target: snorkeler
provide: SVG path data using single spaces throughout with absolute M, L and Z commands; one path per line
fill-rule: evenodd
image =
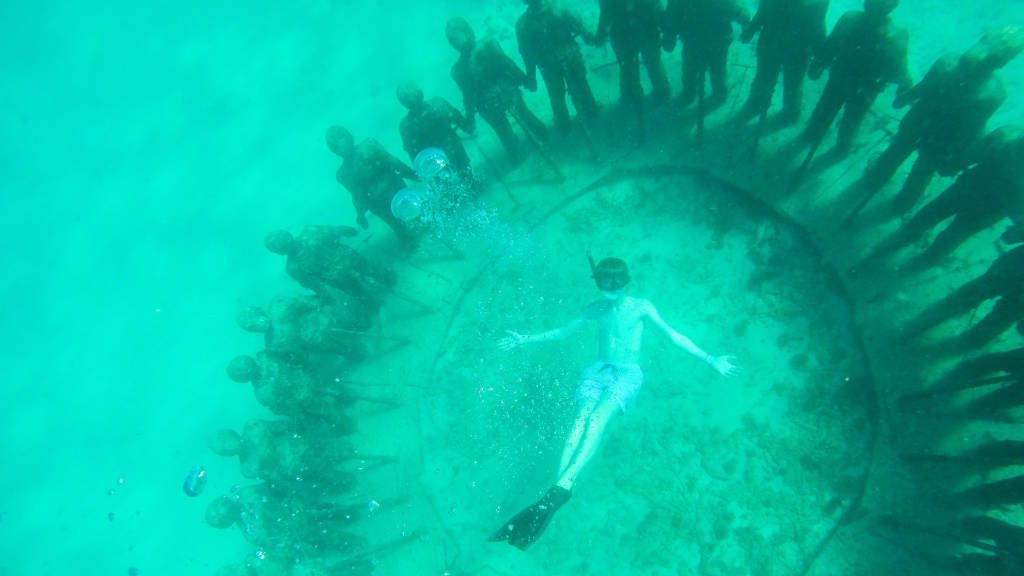
M 617 258 L 605 258 L 595 265 L 591 257 L 590 262 L 593 277 L 604 298 L 586 306 L 579 317 L 563 327 L 533 335 L 526 335 L 508 330 L 509 335 L 498 342 L 499 348 L 506 351 L 527 343 L 562 340 L 582 329 L 589 321 L 597 322 L 599 330 L 599 360 L 583 371 L 575 394 L 580 410 L 563 452 L 556 483 L 537 503 L 525 509 L 508 521 L 490 537 L 490 541 L 506 541 L 524 551 L 541 535 L 555 512 L 568 500 L 577 477 L 584 465 L 594 456 L 605 428 L 617 410 L 624 411 L 637 394 L 643 381 L 643 375 L 638 364 L 644 326 L 647 321 L 660 329 L 675 345 L 701 359 L 725 377 L 738 373 L 733 357 L 709 355 L 665 322 L 649 300 L 624 295 L 624 289 L 631 280 L 626 262 Z

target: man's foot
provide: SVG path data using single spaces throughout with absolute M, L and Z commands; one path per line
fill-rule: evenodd
M 506 541 L 511 545 L 525 550 L 535 542 L 543 533 L 554 514 L 571 497 L 571 491 L 557 485 L 550 488 L 539 501 L 521 511 L 509 520 L 487 539 L 495 542 Z

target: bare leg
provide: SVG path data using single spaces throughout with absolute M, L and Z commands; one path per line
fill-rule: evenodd
M 568 464 L 561 472 L 557 481 L 557 485 L 567 490 L 571 490 L 579 473 L 588 461 L 595 455 L 605 428 L 611 418 L 619 408 L 618 402 L 610 397 L 605 397 L 597 404 L 586 418 L 579 446 L 570 457 Z
M 595 400 L 589 399 L 584 401 L 569 437 L 564 448 L 558 471 L 558 477 L 560 478 L 568 466 L 572 457 L 577 451 L 587 428 L 587 424 L 592 414 L 598 403 Z

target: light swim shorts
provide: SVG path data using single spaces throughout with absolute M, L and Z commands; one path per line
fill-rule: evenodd
M 580 378 L 579 385 L 576 391 L 576 398 L 578 402 L 586 399 L 590 399 L 598 402 L 607 396 L 613 397 L 624 412 L 627 405 L 631 403 L 639 391 L 643 381 L 643 374 L 638 364 L 614 364 L 600 361 L 586 368 Z

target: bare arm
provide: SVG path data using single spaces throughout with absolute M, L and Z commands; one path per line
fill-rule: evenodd
M 668 325 L 660 316 L 653 304 L 647 303 L 645 317 L 658 328 L 677 346 L 706 362 L 724 376 L 731 376 L 738 372 L 738 368 L 733 362 L 734 358 L 730 356 L 714 356 L 705 352 L 689 339 Z
M 532 335 L 528 335 L 520 334 L 511 330 L 507 331 L 508 336 L 499 340 L 497 344 L 500 349 L 507 351 L 523 344 L 541 342 L 563 340 L 582 329 L 586 323 L 586 319 L 581 316 L 575 319 L 563 327 Z

